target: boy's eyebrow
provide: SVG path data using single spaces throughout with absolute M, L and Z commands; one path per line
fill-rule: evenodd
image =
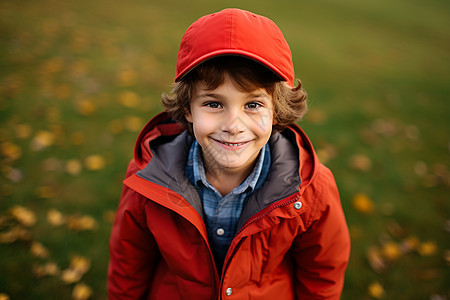
M 266 98 L 270 98 L 270 95 L 268 93 L 262 92 L 254 92 L 256 93 L 251 93 L 249 98 L 259 98 L 263 97 Z
M 208 98 L 221 99 L 225 98 L 225 96 L 219 93 L 215 93 L 206 92 L 202 93 L 199 93 L 198 97 L 201 98 Z M 269 98 L 270 100 L 270 96 L 268 93 L 262 92 L 255 92 L 253 93 L 249 93 L 248 99 L 249 98 L 253 99 L 256 98 Z
M 218 99 L 223 98 L 223 96 L 219 94 L 215 93 L 209 93 L 205 92 L 207 93 L 200 93 L 198 96 L 198 97 L 203 98 L 214 98 Z

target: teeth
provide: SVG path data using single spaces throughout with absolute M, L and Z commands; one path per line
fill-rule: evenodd
M 233 147 L 238 146 L 245 144 L 245 142 L 239 143 L 233 143 L 221 142 L 224 144 L 228 146 L 235 146 Z

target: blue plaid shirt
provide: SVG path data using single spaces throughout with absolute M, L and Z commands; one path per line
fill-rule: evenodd
M 221 271 L 229 246 L 235 235 L 237 223 L 248 198 L 255 191 L 263 184 L 269 172 L 271 160 L 270 150 L 268 144 L 263 147 L 261 151 L 256 165 L 254 169 L 242 183 L 228 194 L 223 196 L 207 181 L 201 153 L 201 147 L 195 139 L 190 149 L 188 161 L 186 167 L 186 175 L 192 183 L 197 189 L 203 205 L 204 215 L 208 238 L 219 272 Z

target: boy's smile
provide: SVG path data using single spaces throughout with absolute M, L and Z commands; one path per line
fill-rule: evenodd
M 193 130 L 195 137 L 202 149 L 206 172 L 212 175 L 218 175 L 222 172 L 231 173 L 236 173 L 247 176 L 253 168 L 261 148 L 265 145 L 271 136 L 273 121 L 273 109 L 272 98 L 263 87 L 250 92 L 244 92 L 237 88 L 229 76 L 225 76 L 223 84 L 213 90 L 207 89 L 204 83 L 199 82 L 190 102 L 190 112 L 186 113 L 186 119 L 193 124 Z

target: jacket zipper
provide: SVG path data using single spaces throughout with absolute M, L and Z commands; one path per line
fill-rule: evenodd
M 272 211 L 275 209 L 286 206 L 293 203 L 299 199 L 300 197 L 299 193 L 296 193 L 296 195 L 292 197 L 293 198 L 289 200 L 282 203 L 277 203 L 266 208 L 259 212 L 246 222 L 242 227 L 236 234 L 236 236 L 240 234 L 243 230 L 251 224 L 261 219 L 266 216 Z M 224 265 L 220 279 L 220 282 L 219 295 L 221 294 L 223 282 L 223 275 L 225 274 L 231 260 L 231 259 L 235 254 L 240 246 L 245 240 L 248 237 L 244 236 L 246 237 L 241 238 L 237 244 L 234 248 L 232 253 L 228 256 L 228 259 L 226 259 L 226 265 Z
M 277 208 L 283 207 L 293 203 L 293 202 L 297 201 L 300 197 L 298 193 L 296 193 L 296 195 L 292 197 L 293 198 L 289 200 L 282 203 L 276 203 L 266 208 L 259 212 L 255 215 L 243 225 L 241 229 L 236 233 L 236 237 L 239 234 L 247 227 L 251 224 L 259 220 L 268 215 L 272 211 Z

